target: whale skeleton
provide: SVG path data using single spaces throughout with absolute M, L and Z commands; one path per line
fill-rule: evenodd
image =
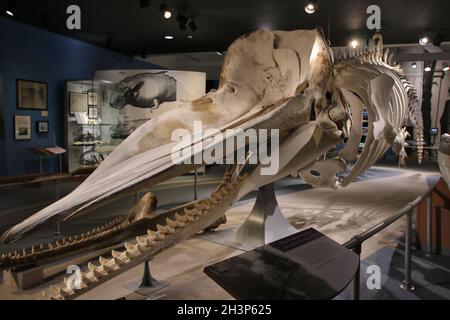
M 202 136 L 195 135 L 191 145 L 200 153 L 213 145 L 222 145 L 226 137 L 235 137 L 226 129 L 279 129 L 279 169 L 274 175 L 261 175 L 264 161 L 252 166 L 230 165 L 220 185 L 209 197 L 188 203 L 159 214 L 155 215 L 156 199 L 148 193 L 127 216 L 82 234 L 63 239 L 55 243 L 42 244 L 3 255 L 0 259 L 0 266 L 9 267 L 57 259 L 86 249 L 108 247 L 115 242 L 117 249 L 98 257 L 98 263 L 88 263 L 81 275 L 80 285 L 74 288 L 69 279 L 46 290 L 43 297 L 51 299 L 73 299 L 143 262 L 164 249 L 186 239 L 211 226 L 237 201 L 253 190 L 292 174 L 298 175 L 313 186 L 330 187 L 346 186 L 378 160 L 391 145 L 398 152 L 403 146 L 396 137 L 402 133 L 402 126 L 409 116 L 416 126 L 421 162 L 423 127 L 415 93 L 391 54 L 383 48 L 381 36 L 376 35 L 366 47 L 358 51 L 344 53 L 336 62 L 320 30 L 296 30 L 292 31 L 259 31 L 244 35 L 233 42 L 227 51 L 222 69 L 219 89 L 150 120 L 135 131 L 72 193 L 11 228 L 1 236 L 4 243 L 18 240 L 45 223 L 60 221 L 68 223 L 93 209 L 119 197 L 183 174 L 201 165 L 176 165 L 171 160 L 171 153 L 181 150 L 171 140 L 171 134 L 175 129 L 182 128 L 193 132 L 193 121 L 202 121 L 204 128 L 216 128 L 223 136 L 205 144 Z M 362 134 L 362 118 L 365 109 L 368 113 L 368 133 L 362 152 L 358 151 Z M 236 150 L 227 150 L 224 159 Z M 345 145 L 341 150 L 335 149 L 340 143 Z

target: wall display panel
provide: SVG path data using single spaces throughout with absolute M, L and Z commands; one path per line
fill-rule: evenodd
M 206 82 L 206 74 L 198 72 L 155 70 L 108 70 L 95 72 L 95 80 L 101 84 L 104 104 L 100 111 L 103 116 L 104 120 L 114 124 L 110 133 L 111 139 L 122 141 L 141 125 L 152 118 L 170 110 L 180 107 L 183 103 L 187 103 L 205 94 Z
M 47 90 L 47 83 L 43 82 L 33 81 L 27 80 L 17 79 L 16 85 L 17 93 L 17 109 L 43 110 L 47 110 L 48 108 L 47 98 L 48 94 Z
M 197 72 L 153 70 L 109 70 L 95 72 L 95 80 L 68 81 L 66 87 L 66 94 L 68 103 L 67 122 L 66 128 L 67 134 L 66 148 L 68 152 L 68 164 L 69 172 L 75 172 L 80 169 L 97 167 L 119 144 L 141 125 L 152 118 L 163 113 L 180 107 L 183 103 L 187 103 L 205 94 L 206 80 L 206 74 Z M 74 106 L 73 101 L 77 102 Z
M 14 118 L 14 137 L 16 141 L 31 140 L 31 117 L 28 115 L 15 115 Z

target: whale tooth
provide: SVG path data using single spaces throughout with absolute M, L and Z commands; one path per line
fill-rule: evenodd
M 99 267 L 94 264 L 90 262 L 88 264 L 88 269 L 91 271 L 93 271 L 97 269 Z
M 86 279 L 90 282 L 97 282 L 101 276 L 101 274 L 100 274 L 94 270 L 92 271 L 86 272 L 84 275 L 85 279 Z
M 184 217 L 184 216 L 179 215 L 178 213 L 179 212 L 175 213 L 175 217 L 176 221 L 180 222 L 184 222 L 186 221 Z
M 157 224 L 157 229 L 159 233 L 167 234 L 171 234 L 175 232 L 175 230 L 169 226 L 164 226 Z
M 148 236 L 138 236 L 137 235 L 136 240 L 138 243 L 141 242 L 146 242 L 148 238 Z
M 223 186 L 220 188 L 220 192 L 223 194 L 221 195 L 228 195 L 229 193 L 226 187 L 227 186 Z
M 61 294 L 63 297 L 67 297 L 73 295 L 75 292 L 74 291 L 67 288 L 61 288 Z
M 103 265 L 107 264 L 110 260 L 101 256 L 98 258 L 99 263 L 102 265 Z
M 122 252 L 117 251 L 113 250 L 112 249 L 111 254 L 114 258 L 119 258 L 122 254 Z
M 136 246 L 130 243 L 126 242 L 125 242 L 124 246 L 127 250 L 128 251 L 134 251 L 136 248 Z
M 149 229 L 148 228 L 147 232 L 149 236 L 150 238 L 151 236 L 151 240 L 154 240 L 159 241 L 165 238 L 165 235 L 161 233 L 153 231 Z
M 166 218 L 166 224 L 170 227 L 175 228 L 179 227 L 179 225 L 177 221 L 175 219 L 175 221 L 168 218 Z

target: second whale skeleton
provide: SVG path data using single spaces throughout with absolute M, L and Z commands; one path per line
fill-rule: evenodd
M 156 198 L 148 192 L 128 215 L 82 234 L 70 236 L 58 241 L 14 251 L 0 256 L 0 266 L 6 268 L 53 261 L 87 250 L 105 248 L 115 245 L 116 249 L 98 258 L 98 264 L 88 263 L 81 275 L 80 287 L 72 287 L 67 279 L 62 283 L 54 285 L 44 292 L 44 297 L 52 299 L 73 299 L 145 261 L 159 252 L 190 237 L 218 222 L 234 203 L 252 191 L 293 174 L 316 187 L 345 187 L 371 166 L 391 147 L 400 154 L 404 145 L 403 127 L 409 117 L 415 126 L 418 146 L 418 160 L 422 161 L 423 131 L 422 119 L 416 93 L 391 53 L 383 48 L 381 35 L 376 34 L 367 47 L 342 53 L 335 57 L 319 29 L 287 31 L 258 31 L 244 35 L 233 42 L 227 51 L 221 73 L 219 89 L 150 120 L 135 131 L 73 192 L 8 230 L 1 238 L 4 243 L 18 240 L 45 223 L 63 222 L 68 223 L 108 202 L 186 173 L 202 165 L 176 165 L 170 160 L 175 144 L 171 139 L 171 133 L 180 127 L 192 132 L 194 121 L 202 121 L 204 128 L 218 128 L 222 133 L 229 129 L 279 129 L 279 169 L 275 175 L 261 175 L 262 164 L 250 166 L 230 165 L 221 183 L 209 197 L 188 203 L 159 214 L 155 214 Z M 362 130 L 363 114 L 368 113 L 368 132 L 363 150 L 359 152 Z M 197 136 L 191 144 L 195 145 L 203 142 Z

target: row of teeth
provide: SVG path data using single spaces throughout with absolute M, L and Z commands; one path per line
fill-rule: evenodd
M 53 253 L 58 250 L 64 249 L 87 241 L 102 238 L 109 234 L 126 228 L 129 224 L 127 221 L 112 228 L 111 227 L 121 221 L 121 218 L 117 218 L 105 225 L 100 227 L 94 228 L 86 233 L 82 233 L 81 235 L 70 236 L 52 243 L 45 244 L 41 244 L 38 246 L 33 246 L 28 249 L 16 250 L 0 256 L 0 263 L 7 259 L 14 261 L 32 258 L 38 254 L 43 255 L 49 253 Z
M 124 247 L 126 251 L 111 251 L 111 259 L 100 256 L 98 260 L 99 265 L 88 262 L 88 271 L 81 273 L 81 282 L 78 288 L 74 289 L 67 278 L 64 279 L 64 286 L 51 286 L 48 290 L 43 292 L 43 297 L 53 300 L 63 300 L 70 297 L 78 291 L 87 288 L 89 284 L 97 282 L 100 278 L 120 269 L 120 268 L 150 249 L 155 246 L 158 242 L 175 233 L 176 229 L 182 228 L 195 221 L 219 203 L 242 179 L 239 177 L 235 182 L 223 186 L 216 191 L 207 199 L 199 201 L 190 209 L 185 208 L 183 214 L 175 213 L 175 221 L 166 217 L 166 225 L 164 226 L 157 224 L 157 231 L 147 230 L 147 235 L 137 236 L 135 241 L 131 242 L 125 242 Z

